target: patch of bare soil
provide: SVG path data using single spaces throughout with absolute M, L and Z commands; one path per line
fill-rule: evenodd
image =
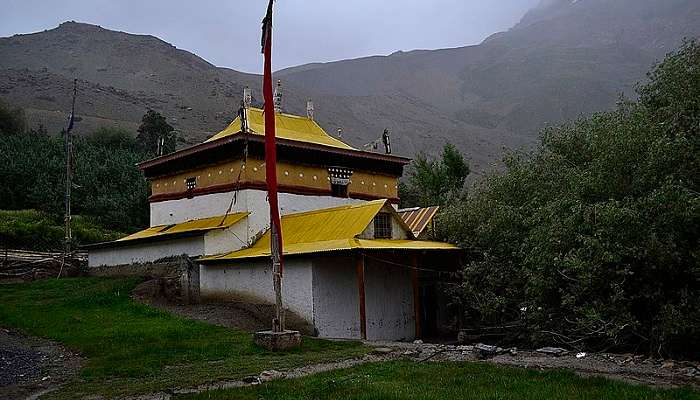
M 56 389 L 75 376 L 81 368 L 82 360 L 79 356 L 54 342 L 44 339 L 26 336 L 14 331 L 0 328 L 0 399 L 12 399 L 33 398 L 38 395 Z
M 183 304 L 176 290 L 171 289 L 168 283 L 159 279 L 155 279 L 144 282 L 136 287 L 132 294 L 134 299 L 185 318 L 197 320 L 220 326 L 251 332 L 269 329 L 274 315 L 274 305 L 268 304 L 258 304 L 239 302 L 229 302 L 194 304 Z M 295 314 L 288 311 L 286 315 L 286 326 L 290 329 L 297 330 L 306 335 L 314 335 L 313 327 L 302 318 Z
M 515 349 L 506 349 L 487 356 L 475 346 L 461 346 L 407 343 L 383 343 L 388 347 L 402 351 L 404 356 L 420 361 L 475 361 L 482 360 L 490 363 L 542 370 L 551 369 L 560 369 L 569 370 L 583 376 L 597 376 L 624 381 L 628 383 L 642 384 L 650 386 L 666 387 L 691 386 L 700 390 L 700 363 L 694 362 L 653 359 L 643 356 L 628 354 L 591 353 L 579 354 L 571 352 L 558 356 L 545 354 L 535 351 L 523 351 Z

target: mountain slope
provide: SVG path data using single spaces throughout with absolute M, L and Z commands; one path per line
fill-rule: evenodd
M 683 37 L 697 37 L 700 33 L 700 2 L 689 0 L 546 0 L 510 31 L 494 35 L 480 45 L 447 50 L 421 51 L 314 65 L 307 68 L 294 68 L 279 72 L 287 80 L 314 93 L 356 96 L 363 93 L 373 95 L 390 93 L 403 94 L 435 106 L 448 117 L 464 123 L 531 137 L 545 122 L 555 122 L 576 117 L 580 114 L 608 108 L 622 91 L 631 94 L 634 83 L 641 79 L 652 64 L 680 44 Z
M 135 35 L 107 30 L 93 25 L 67 22 L 54 29 L 34 34 L 16 36 L 0 39 L 0 95 L 29 109 L 29 114 L 55 129 L 65 122 L 65 117 L 55 121 L 52 115 L 58 110 L 66 111 L 73 77 L 79 79 L 78 113 L 87 120 L 98 119 L 126 122 L 129 128 L 135 126 L 148 108 L 153 108 L 169 116 L 169 122 L 194 140 L 199 140 L 229 122 L 230 115 L 237 110 L 243 86 L 258 82 L 258 77 L 227 69 L 217 68 L 198 57 L 151 36 Z M 94 128 L 91 123 L 79 126 L 84 131 Z
M 317 119 L 331 134 L 343 127 L 343 139 L 358 147 L 378 138 L 385 127 L 391 129 L 395 152 L 411 156 L 417 151 L 435 151 L 448 141 L 455 143 L 469 156 L 475 171 L 482 172 L 501 157 L 503 147 L 515 148 L 534 144 L 538 130 L 546 123 L 554 123 L 611 107 L 621 92 L 632 95 L 634 84 L 643 79 L 646 71 L 667 52 L 677 47 L 684 37 L 700 37 L 700 3 L 696 0 L 544 0 L 509 31 L 493 35 L 479 45 L 451 49 L 398 52 L 391 55 L 305 65 L 276 72 L 276 77 L 284 80 L 284 104 L 287 111 L 304 115 L 306 99 L 314 99 Z M 59 128 L 65 121 L 72 77 L 79 76 L 81 89 L 78 110 L 85 120 L 80 125 L 83 131 L 107 122 L 134 128 L 147 107 L 163 112 L 174 126 L 195 143 L 224 127 L 234 116 L 245 84 L 253 88 L 254 101 L 259 105 L 260 77 L 213 66 L 200 58 L 153 37 L 120 33 L 85 24 L 65 23 L 54 30 L 0 39 L 0 96 L 27 108 L 32 121 Z

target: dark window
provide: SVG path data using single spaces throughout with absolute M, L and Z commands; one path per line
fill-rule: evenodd
M 347 185 L 335 184 L 331 184 L 332 196 L 337 197 L 347 198 L 348 196 L 348 187 Z
M 186 189 L 188 190 L 192 190 L 196 188 L 196 177 L 191 177 L 186 179 Z
M 348 198 L 348 186 L 350 183 L 350 178 L 354 172 L 348 168 L 338 167 L 329 167 L 328 169 L 331 186 L 332 195 L 335 197 L 339 197 Z
M 380 213 L 375 216 L 374 221 L 374 237 L 378 239 L 387 239 L 392 237 L 391 216 L 387 213 Z

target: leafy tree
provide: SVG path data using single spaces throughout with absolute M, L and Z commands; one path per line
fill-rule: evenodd
M 449 198 L 460 194 L 463 189 L 465 180 L 470 172 L 469 166 L 462 155 L 454 145 L 448 143 L 444 147 L 439 160 L 429 158 L 423 154 L 418 154 L 408 175 L 408 182 L 400 185 L 400 197 L 402 201 L 402 206 L 408 207 L 413 206 L 428 206 L 445 204 Z
M 476 251 L 480 255 L 464 268 L 464 280 L 455 293 L 464 310 L 464 323 L 471 327 L 516 325 L 504 340 L 526 342 L 532 345 L 559 343 L 571 348 L 645 350 L 654 354 L 700 357 L 700 189 L 698 181 L 700 98 L 700 45 L 690 41 L 649 73 L 649 82 L 639 88 L 639 102 L 621 102 L 614 110 L 543 131 L 541 147 L 531 154 L 511 153 L 505 159 L 505 172 L 487 177 L 481 185 L 444 211 L 438 223 L 442 237 Z
M 142 118 L 142 122 L 138 129 L 137 141 L 141 147 L 142 150 L 151 155 L 156 155 L 158 147 L 159 140 L 163 139 L 163 154 L 171 153 L 175 151 L 177 143 L 177 137 L 173 127 L 167 123 L 166 118 L 159 113 L 153 110 L 148 110 Z
M 135 164 L 148 156 L 136 148 L 136 143 L 123 131 L 111 131 L 110 135 L 102 137 L 97 134 L 74 138 L 74 185 L 72 202 L 74 213 L 91 218 L 102 226 L 119 231 L 130 231 L 148 225 L 148 184 Z M 0 143 L 0 209 L 12 210 L 35 209 L 54 216 L 61 216 L 63 212 L 65 169 L 64 139 L 60 136 L 23 134 L 5 137 Z
M 121 128 L 107 127 L 102 127 L 97 129 L 93 132 L 86 136 L 87 142 L 94 145 L 112 148 L 123 149 L 135 151 L 139 151 L 139 143 L 132 132 Z
M 26 121 L 24 111 L 20 108 L 14 108 L 2 101 L 0 101 L 0 135 L 14 135 L 23 134 L 26 130 Z

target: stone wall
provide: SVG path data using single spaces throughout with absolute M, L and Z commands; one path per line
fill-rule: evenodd
M 113 266 L 107 266 L 93 267 L 88 269 L 88 275 L 92 276 L 113 277 L 142 277 L 146 279 L 154 279 L 164 281 L 166 285 L 171 285 L 176 287 L 182 301 L 188 304 L 194 304 L 200 302 L 199 289 L 199 266 L 187 256 L 178 256 L 160 262 L 129 264 Z

